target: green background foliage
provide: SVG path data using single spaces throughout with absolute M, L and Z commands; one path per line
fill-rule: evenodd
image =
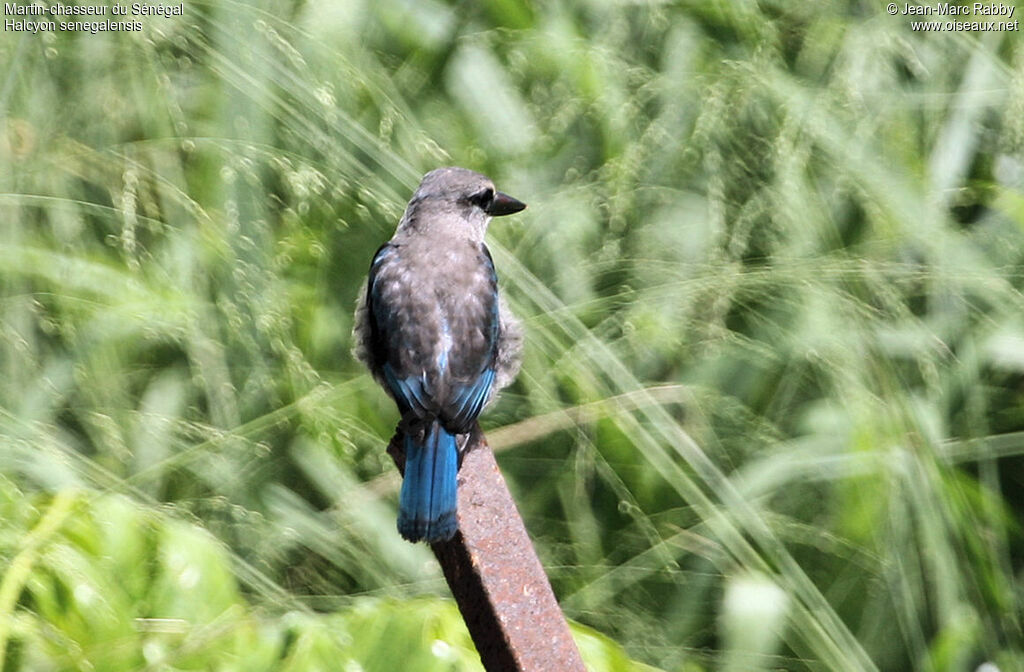
M 319 1 L 186 4 L 184 17 L 141 16 L 142 32 L 0 34 L 0 645 L 4 670 L 451 670 L 480 664 L 427 547 L 401 541 L 393 529 L 398 478 L 384 450 L 397 418 L 392 405 L 350 355 L 353 307 L 372 253 L 389 235 L 420 175 L 439 165 L 463 165 L 486 173 L 530 208 L 493 224 L 489 238 L 504 291 L 527 330 L 524 372 L 482 420 L 556 591 L 592 670 L 930 670 L 1024 669 L 1021 512 L 1024 504 L 1024 59 L 1018 32 L 917 32 L 879 3 L 714 2 L 710 3 Z

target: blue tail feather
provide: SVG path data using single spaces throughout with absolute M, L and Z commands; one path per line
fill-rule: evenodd
M 457 529 L 456 514 L 456 481 L 458 458 L 456 438 L 435 421 L 424 431 L 422 444 L 417 442 L 417 437 L 406 434 L 404 445 L 406 458 L 404 478 L 400 495 L 398 522 L 398 530 L 403 537 L 412 542 L 422 540 L 433 543 L 450 539 Z

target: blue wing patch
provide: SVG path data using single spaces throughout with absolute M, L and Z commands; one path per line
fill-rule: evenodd
M 401 378 L 397 377 L 389 363 L 385 363 L 382 368 L 388 386 L 399 405 L 400 411 L 404 416 L 410 410 L 418 417 L 425 417 L 428 413 L 436 412 L 436 406 L 432 400 L 432 390 L 424 374 Z
M 487 367 L 472 384 L 461 386 L 454 391 L 454 395 L 445 408 L 445 414 L 454 426 L 461 429 L 468 430 L 468 426 L 481 412 L 484 404 L 489 396 L 495 375 L 495 370 Z

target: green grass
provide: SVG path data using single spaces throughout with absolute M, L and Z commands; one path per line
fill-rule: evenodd
M 0 636 L 5 670 L 318 669 L 347 660 L 366 669 L 466 669 L 475 655 L 428 549 L 401 541 L 393 529 L 398 478 L 384 449 L 397 417 L 391 404 L 350 355 L 352 312 L 371 254 L 389 235 L 421 174 L 442 164 L 479 169 L 531 207 L 512 221 L 496 221 L 489 238 L 505 293 L 527 328 L 525 369 L 483 421 L 561 602 L 593 669 L 975 670 L 986 661 L 1006 671 L 1024 669 L 1021 598 L 1024 420 L 1024 60 L 1016 33 L 919 33 L 875 5 L 530 3 L 508 0 L 472 4 L 381 2 L 188 4 L 182 18 L 144 17 L 141 34 L 4 34 L 0 41 L 0 357 Z

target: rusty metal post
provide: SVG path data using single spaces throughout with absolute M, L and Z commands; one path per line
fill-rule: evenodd
M 487 672 L 540 672 L 545 671 L 586 672 L 581 657 L 510 493 L 483 434 L 476 431 L 470 438 L 458 477 L 458 513 L 459 531 L 451 541 L 431 545 L 465 621 Z M 397 434 L 387 449 L 401 470 L 404 466 L 401 437 Z

